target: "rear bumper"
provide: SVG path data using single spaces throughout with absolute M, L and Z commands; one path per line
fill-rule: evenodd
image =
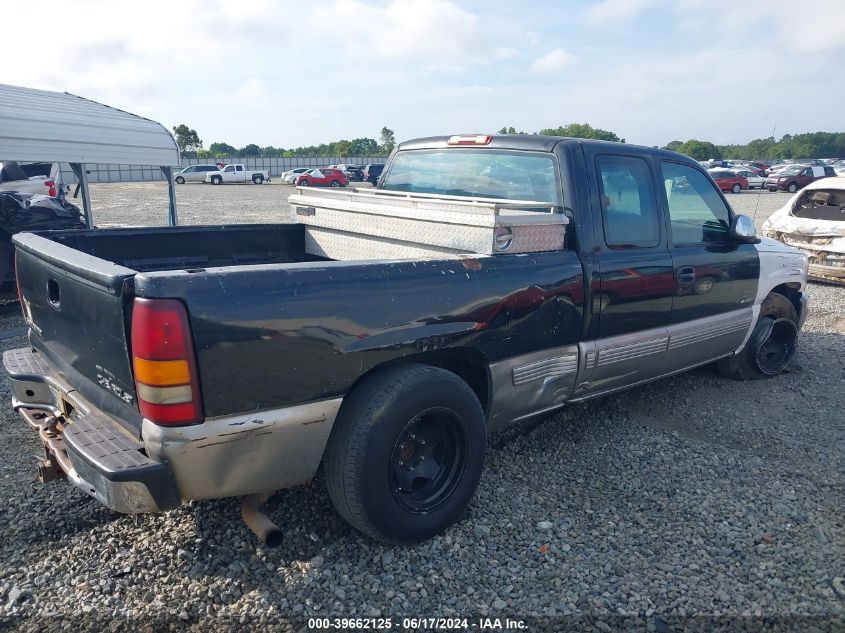
M 130 434 L 117 422 L 91 405 L 53 370 L 43 356 L 25 347 L 5 352 L 3 356 L 4 367 L 12 382 L 14 408 L 33 430 L 37 431 L 44 447 L 45 456 L 40 465 L 42 473 L 53 472 L 52 477 L 64 475 L 76 486 L 111 509 L 125 513 L 159 512 L 177 507 L 182 502 L 168 464 L 149 459 L 144 451 L 144 445 Z
M 183 500 L 217 498 L 269 492 L 305 483 L 314 477 L 343 399 L 338 398 L 243 414 L 206 419 L 202 424 L 168 427 L 143 421 L 140 440 L 132 436 L 115 420 L 90 404 L 53 369 L 42 355 L 26 347 L 3 353 L 4 367 L 12 382 L 14 408 L 39 435 L 46 451 L 40 468 L 54 476 L 63 474 L 82 490 L 113 510 L 126 513 L 156 512 L 176 508 Z

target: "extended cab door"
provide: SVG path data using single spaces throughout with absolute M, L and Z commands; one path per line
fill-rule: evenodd
M 222 173 L 222 177 L 224 182 L 236 182 L 237 177 L 235 171 L 235 165 L 228 165 L 223 168 Z
M 610 391 L 664 374 L 673 289 L 672 259 L 667 247 L 665 227 L 657 193 L 657 181 L 648 155 L 596 154 L 586 151 L 587 166 L 593 165 L 592 181 L 594 215 L 601 215 L 600 223 L 596 217 L 594 236 L 599 272 L 591 279 L 592 313 L 598 316 L 597 339 L 581 344 L 585 364 L 578 390 L 592 394 Z
M 662 201 L 665 206 L 669 233 L 669 249 L 672 256 L 675 288 L 673 294 L 668 361 L 670 370 L 677 370 L 703 363 L 731 353 L 741 344 L 750 326 L 760 270 L 758 254 L 754 244 L 737 244 L 730 239 L 729 230 L 733 215 L 723 196 L 704 172 L 691 165 L 664 160 L 660 163 L 663 182 Z

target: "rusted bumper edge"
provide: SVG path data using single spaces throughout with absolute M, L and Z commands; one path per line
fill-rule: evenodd
M 146 456 L 143 444 L 129 434 L 118 422 L 94 407 L 56 373 L 43 356 L 26 347 L 3 352 L 3 365 L 12 382 L 14 408 L 32 429 L 37 431 L 44 447 L 45 456 L 38 467 L 44 481 L 65 475 L 72 483 L 110 509 L 124 513 L 143 513 L 163 511 L 180 506 L 181 499 L 169 466 Z

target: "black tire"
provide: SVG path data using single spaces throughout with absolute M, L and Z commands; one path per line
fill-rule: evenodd
M 264 179 L 262 175 L 260 174 L 255 174 L 257 175 L 253 175 L 252 180 L 254 184 L 263 184 Z
M 797 183 L 792 183 L 788 184 L 787 191 L 790 193 L 795 193 L 798 189 Z
M 219 176 L 213 176 L 211 179 L 211 183 L 215 185 L 220 185 L 222 182 L 222 178 Z
M 343 402 L 325 453 L 325 467 L 327 487 L 334 506 L 342 517 L 356 529 L 379 541 L 397 544 L 420 542 L 437 534 L 457 520 L 464 512 L 475 492 L 483 469 L 486 450 L 486 426 L 483 411 L 475 394 L 463 380 L 446 370 L 424 365 L 404 364 L 376 372 L 353 389 Z
M 735 183 L 732 187 L 731 191 L 733 192 L 731 193 L 737 194 L 741 192 L 742 191 L 742 187 L 739 183 Z
M 739 354 L 722 360 L 717 363 L 717 369 L 721 375 L 738 380 L 752 380 L 769 378 L 782 372 L 787 366 L 794 355 L 797 344 L 798 326 L 798 315 L 794 306 L 785 296 L 771 292 L 761 304 L 760 315 L 753 331 L 746 345 Z
M 340 181 L 339 181 L 336 180 L 331 182 L 331 186 L 335 188 L 338 188 L 342 186 Z
M 309 186 L 309 182 L 307 180 L 303 180 L 296 186 Z
M 184 177 L 180 176 L 179 176 L 175 178 L 175 182 L 178 184 L 184 184 L 185 182 L 185 181 Z

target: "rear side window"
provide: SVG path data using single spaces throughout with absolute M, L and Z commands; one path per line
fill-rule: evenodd
M 659 220 L 653 183 L 648 165 L 644 160 L 636 157 L 609 155 L 603 155 L 596 158 L 596 166 L 598 175 L 605 237 L 606 244 L 612 248 L 622 248 L 653 247 L 658 245 L 660 240 Z
M 686 165 L 664 161 L 661 166 L 671 227 L 672 244 L 693 244 L 727 240 L 730 221 L 730 211 L 713 182 L 698 170 Z

